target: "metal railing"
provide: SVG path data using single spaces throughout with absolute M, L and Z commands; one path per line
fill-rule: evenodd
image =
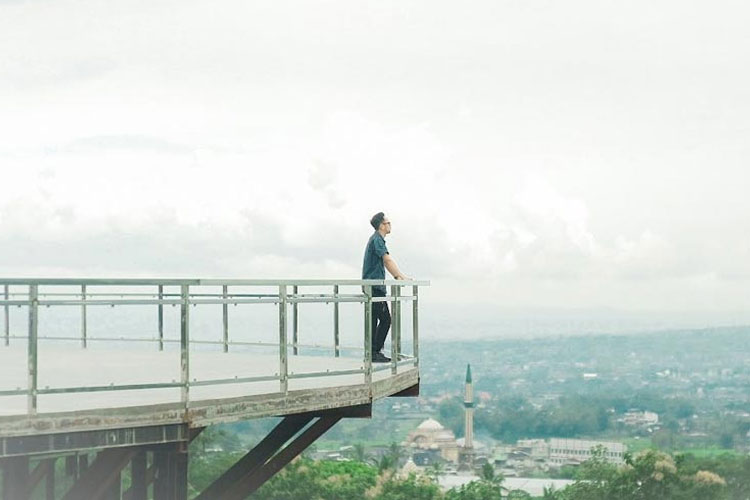
M 419 366 L 418 338 L 419 334 L 419 286 L 429 286 L 429 281 L 375 280 L 318 280 L 116 279 L 0 279 L 4 294 L 0 303 L 4 311 L 4 344 L 9 347 L 11 339 L 24 339 L 28 340 L 27 389 L 0 390 L 0 397 L 26 395 L 28 416 L 37 415 L 39 395 L 151 389 L 179 388 L 184 406 L 189 406 L 191 387 L 271 381 L 278 380 L 280 393 L 289 392 L 289 379 L 362 374 L 364 384 L 372 384 L 373 371 L 388 370 L 395 376 L 403 365 Z M 180 343 L 180 381 L 158 383 L 42 388 L 38 386 L 39 364 L 39 344 L 40 340 L 75 341 L 85 350 L 92 341 L 114 341 L 155 342 L 161 352 L 167 343 Z M 298 355 L 302 347 L 323 347 L 317 344 L 302 344 L 299 340 L 299 304 L 320 303 L 333 304 L 333 356 L 338 358 L 343 350 L 363 350 L 363 363 L 360 369 L 304 373 L 289 373 L 288 347 L 292 348 L 292 355 Z M 247 346 L 278 347 L 278 372 L 271 375 L 190 381 L 191 348 L 200 344 L 220 345 L 226 354 L 231 346 Z M 157 306 L 157 338 L 121 338 L 91 337 L 88 331 L 88 312 L 94 306 Z M 230 339 L 229 306 L 242 304 L 278 304 L 278 342 L 240 341 Z M 392 302 L 391 362 L 374 368 L 372 361 L 372 304 L 377 302 Z M 80 307 L 80 336 L 39 336 L 39 311 L 41 307 Z M 190 334 L 190 305 L 222 305 L 221 340 L 192 340 Z M 363 348 L 340 345 L 340 307 L 342 303 L 363 303 Z M 164 338 L 164 306 L 180 306 L 180 340 Z M 412 302 L 412 352 L 409 356 L 402 352 L 402 306 L 403 302 Z M 10 307 L 28 307 L 28 335 L 11 335 Z M 386 297 L 373 297 L 372 288 L 377 285 L 390 287 L 391 295 Z M 239 288 L 272 288 L 276 293 L 240 293 L 235 290 Z M 300 293 L 300 289 L 310 287 L 331 289 L 325 293 Z M 128 292 L 128 287 L 153 287 L 153 291 Z M 215 288 L 215 292 L 191 292 L 195 287 Z M 291 342 L 288 333 L 290 304 L 292 333 Z M 356 289 L 342 294 L 343 288 Z

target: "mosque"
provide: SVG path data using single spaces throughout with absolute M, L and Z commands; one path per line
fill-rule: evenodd
M 453 463 L 459 468 L 471 468 L 474 463 L 475 453 L 473 435 L 473 420 L 474 414 L 473 385 L 470 365 L 467 365 L 464 399 L 465 427 L 465 438 L 457 439 L 452 431 L 446 428 L 436 420 L 431 418 L 424 421 L 413 431 L 407 437 L 406 441 L 402 445 L 412 451 L 412 459 L 417 466 L 425 466 L 440 461 Z

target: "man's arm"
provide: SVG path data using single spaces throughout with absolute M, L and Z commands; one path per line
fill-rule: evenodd
M 384 266 L 393 277 L 398 280 L 408 280 L 409 278 L 402 273 L 399 269 L 394 259 L 389 254 L 385 254 L 383 257 Z

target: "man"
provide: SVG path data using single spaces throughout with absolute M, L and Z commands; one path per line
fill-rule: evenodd
M 385 238 L 391 231 L 391 223 L 382 211 L 371 217 L 370 223 L 375 231 L 369 239 L 365 250 L 362 275 L 362 279 L 385 279 L 385 268 L 397 280 L 408 279 L 399 269 L 395 261 L 390 255 L 385 243 Z M 392 360 L 381 352 L 391 324 L 391 318 L 387 302 L 372 303 L 372 362 L 388 362 Z M 386 297 L 386 288 L 383 284 L 372 287 L 373 297 Z

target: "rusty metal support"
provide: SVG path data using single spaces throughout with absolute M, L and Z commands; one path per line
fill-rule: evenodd
M 81 471 L 80 477 L 65 495 L 62 500 L 103 500 L 115 497 L 119 498 L 120 490 L 121 471 L 130 461 L 137 451 L 133 448 L 110 448 L 100 452 L 85 472 Z
M 228 490 L 244 477 L 254 472 L 262 466 L 291 438 L 307 425 L 313 419 L 312 415 L 294 415 L 286 417 L 259 443 L 233 466 L 229 469 L 202 492 L 193 500 L 209 500 L 217 498 L 224 498 Z

